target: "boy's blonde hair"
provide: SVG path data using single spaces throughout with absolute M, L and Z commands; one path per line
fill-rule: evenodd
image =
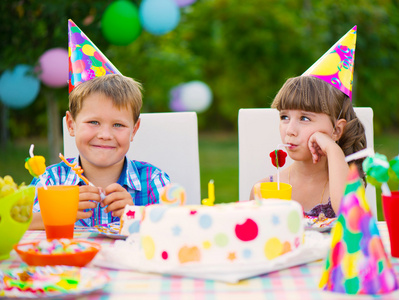
M 73 89 L 69 96 L 69 110 L 73 119 L 76 119 L 76 117 L 82 108 L 84 100 L 90 95 L 94 93 L 99 93 L 104 95 L 113 100 L 113 103 L 118 109 L 131 107 L 132 110 L 134 123 L 138 121 L 142 104 L 142 87 L 140 83 L 128 77 L 118 74 L 111 74 L 98 77 L 87 81 L 80 84 Z
M 350 98 L 342 92 L 333 86 L 318 78 L 310 76 L 298 76 L 287 80 L 276 96 L 271 106 L 279 110 L 292 109 L 308 111 L 318 113 L 325 113 L 330 117 L 333 127 L 338 119 L 345 119 L 347 122 L 341 137 L 337 143 L 341 148 L 346 156 L 363 149 L 367 147 L 364 127 L 357 117 L 352 105 Z M 361 165 L 361 161 L 356 161 L 360 171 L 362 170 Z

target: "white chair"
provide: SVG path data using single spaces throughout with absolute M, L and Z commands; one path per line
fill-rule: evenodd
M 178 112 L 176 113 L 143 113 L 140 115 L 141 121 L 140 127 L 135 137 L 127 154 L 129 158 L 150 163 L 164 171 L 170 176 L 171 181 L 179 184 L 185 188 L 187 196 L 186 204 L 200 204 L 201 199 L 198 139 L 198 133 L 197 114 L 194 112 Z M 69 134 L 64 116 L 63 122 L 64 157 L 76 157 L 78 154 L 74 139 Z
M 279 130 L 279 113 L 276 109 L 267 108 L 263 109 L 240 109 L 238 121 L 239 149 L 239 201 L 248 200 L 252 186 L 260 179 L 276 173 L 276 168 L 272 165 L 269 157 L 269 153 L 274 150 L 281 141 Z M 366 133 L 367 147 L 374 148 L 373 125 L 373 110 L 368 107 L 356 107 L 355 112 L 365 128 Z M 376 191 L 374 186 L 368 184 L 366 190 L 366 194 L 371 210 L 375 216 L 377 216 L 376 199 Z M 288 156 L 284 169 L 293 162 Z

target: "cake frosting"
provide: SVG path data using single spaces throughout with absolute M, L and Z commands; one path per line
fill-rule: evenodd
M 119 234 L 128 236 L 132 234 L 138 233 L 140 228 L 140 223 L 143 216 L 144 206 L 126 205 L 122 216 L 120 225 Z M 184 188 L 180 185 L 176 183 L 169 183 L 161 190 L 160 195 L 159 203 L 172 206 L 184 205 L 186 198 L 186 193 Z
M 299 247 L 303 242 L 304 231 L 303 220 L 303 211 L 301 206 L 297 201 L 277 200 L 269 200 L 238 202 L 222 204 L 211 206 L 191 205 L 177 206 L 158 204 L 145 207 L 138 231 L 143 258 L 149 262 L 170 267 L 176 266 L 197 265 L 203 266 L 238 265 L 257 262 L 262 263 L 270 261 Z
M 139 232 L 141 219 L 142 219 L 143 213 L 145 207 L 143 206 L 126 205 L 124 211 L 124 212 L 120 220 L 120 225 L 119 234 L 127 236 L 134 234 Z

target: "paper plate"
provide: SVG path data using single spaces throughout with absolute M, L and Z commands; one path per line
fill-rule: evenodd
M 305 225 L 305 229 L 308 230 L 313 230 L 321 232 L 330 232 L 335 223 L 337 219 L 338 218 L 326 218 L 320 221 L 318 217 L 305 216 L 304 219 Z
M 110 279 L 105 271 L 89 268 L 82 268 L 67 266 L 58 266 L 30 267 L 15 268 L 6 270 L 0 270 L 0 298 L 4 298 L 8 299 L 13 298 L 17 299 L 24 298 L 56 298 L 71 297 L 89 293 L 103 288 L 108 283 Z
M 82 267 L 89 263 L 95 256 L 101 248 L 99 244 L 92 242 L 81 240 L 71 239 L 71 244 L 81 243 L 87 245 L 87 249 L 83 251 L 79 252 L 71 253 L 49 254 L 45 254 L 38 252 L 33 252 L 31 249 L 37 246 L 40 242 L 40 241 L 21 243 L 14 246 L 15 250 L 24 262 L 31 266 L 62 265 Z
M 115 223 L 111 223 L 103 225 L 97 225 L 94 227 L 98 232 L 100 234 L 109 238 L 118 239 L 125 239 L 128 237 L 127 236 L 119 234 L 120 224 L 120 222 L 113 222 Z

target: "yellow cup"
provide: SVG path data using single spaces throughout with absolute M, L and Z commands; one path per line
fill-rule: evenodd
M 77 186 L 55 185 L 57 186 L 47 186 L 47 190 L 43 187 L 38 188 L 38 198 L 40 209 L 46 232 L 47 239 L 73 238 L 74 224 L 76 220 L 79 200 L 79 187 Z
M 254 187 L 255 200 L 256 199 L 267 199 L 274 198 L 287 200 L 291 200 L 292 190 L 292 186 L 289 184 L 280 182 L 280 189 L 278 189 L 278 185 L 277 182 L 263 182 L 261 183 L 257 183 Z

